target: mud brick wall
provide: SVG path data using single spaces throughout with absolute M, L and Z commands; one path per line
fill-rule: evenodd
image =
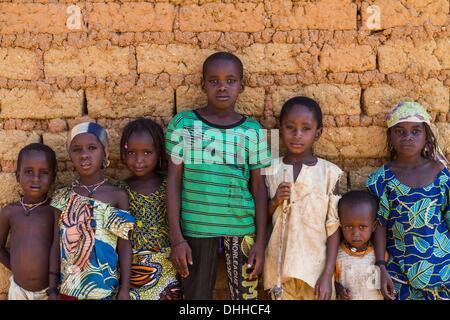
M 225 0 L 221 1 L 199 0 L 122 0 L 59 1 L 55 0 L 0 0 L 0 206 L 19 198 L 14 175 L 18 150 L 28 143 L 41 141 L 54 147 L 58 156 L 58 186 L 69 183 L 74 176 L 73 169 L 65 150 L 66 135 L 70 128 L 81 121 L 94 120 L 108 128 L 111 136 L 111 167 L 105 171 L 111 178 L 122 178 L 128 174 L 119 160 L 118 145 L 121 130 L 127 122 L 139 116 L 148 116 L 165 126 L 176 112 L 202 105 L 206 101 L 199 87 L 201 64 L 205 57 L 216 50 L 226 50 L 236 53 L 244 62 L 247 88 L 239 99 L 238 110 L 261 121 L 266 128 L 274 128 L 283 101 L 294 95 L 303 94 L 316 98 L 323 107 L 325 131 L 316 148 L 317 154 L 337 163 L 346 173 L 341 182 L 341 191 L 361 187 L 367 174 L 384 161 L 387 156 L 384 115 L 393 104 L 404 99 L 421 101 L 432 114 L 436 132 L 445 152 L 450 155 L 450 134 L 449 92 L 450 82 L 449 0 L 318 0 L 312 1 L 292 0 Z M 8 274 L 0 270 L 0 296 L 4 298 L 8 284 Z

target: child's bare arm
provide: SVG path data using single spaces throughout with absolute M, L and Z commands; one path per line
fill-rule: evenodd
M 167 208 L 170 234 L 169 235 L 172 248 L 171 260 L 175 268 L 180 274 L 184 278 L 189 275 L 188 264 L 193 264 L 191 250 L 183 236 L 180 225 L 181 193 L 182 182 L 183 164 L 174 164 L 169 157 L 168 165 L 167 188 Z
M 334 273 L 337 255 L 340 239 L 340 229 L 337 229 L 332 235 L 327 238 L 326 261 L 324 269 L 320 277 L 317 282 L 315 289 L 315 294 L 317 299 L 324 300 L 330 300 L 332 293 L 332 288 L 331 286 L 333 273 Z
M 130 241 L 125 239 L 120 238 L 118 239 L 117 250 L 119 259 L 120 275 L 120 287 L 118 295 L 118 300 L 130 300 L 130 294 L 129 296 L 130 286 L 130 277 L 131 269 L 132 253 L 132 249 Z
M 375 261 L 385 261 L 386 245 L 386 227 L 378 223 L 373 235 L 373 239 L 375 254 Z M 380 269 L 381 291 L 385 299 L 392 300 L 394 299 L 394 287 L 391 279 L 387 272 L 386 268 L 384 264 L 380 264 L 379 267 Z
M 128 210 L 129 208 L 129 201 L 128 194 L 124 191 L 118 188 L 116 197 L 117 201 L 117 208 L 121 209 L 122 210 Z
M 56 288 L 58 287 L 60 280 L 60 245 L 59 222 L 61 213 L 62 212 L 55 208 L 54 211 L 53 239 L 50 251 L 49 264 L 49 287 L 51 291 L 49 293 L 49 299 L 53 300 L 57 298 Z
M 8 250 L 6 249 L 6 245 L 10 227 L 9 222 L 10 214 L 10 210 L 7 206 L 0 211 L 0 263 L 2 263 L 5 267 L 9 269 L 11 268 L 10 263 L 10 254 Z
M 132 249 L 130 241 L 126 239 L 118 238 L 117 247 L 117 251 L 119 260 L 120 278 L 120 287 L 117 298 L 120 300 L 129 300 L 130 298 L 129 292 L 130 288 L 130 277 L 131 269 L 132 253 Z M 124 191 L 118 188 L 117 195 L 117 208 L 124 210 L 129 210 L 129 201 L 128 194 Z M 131 231 L 130 230 L 128 238 L 129 240 Z
M 251 192 L 253 196 L 255 204 L 256 230 L 256 238 L 254 247 L 250 250 L 248 262 L 249 265 L 253 265 L 254 260 L 256 259 L 254 270 L 250 273 L 250 279 L 256 278 L 262 271 L 264 260 L 265 242 L 267 219 L 267 189 L 264 181 L 264 177 L 261 173 L 261 169 L 251 170 L 250 185 L 251 183 Z

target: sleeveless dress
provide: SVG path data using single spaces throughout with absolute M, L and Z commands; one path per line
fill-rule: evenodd
M 170 296 L 172 300 L 181 299 L 181 290 L 176 271 L 169 259 L 171 251 L 169 237 L 169 231 L 166 206 L 166 182 L 164 179 L 159 188 L 153 193 L 148 195 L 144 195 L 134 191 L 130 187 L 126 182 L 122 181 L 117 185 L 128 193 L 130 201 L 129 210 L 136 220 L 136 225 L 131 235 L 131 242 L 133 254 L 132 258 L 131 277 L 130 276 L 131 286 L 130 295 L 132 300 L 156 300 L 160 299 L 162 295 Z

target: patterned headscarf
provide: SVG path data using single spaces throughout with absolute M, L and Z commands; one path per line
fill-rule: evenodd
M 416 102 L 400 102 L 399 104 L 395 105 L 387 115 L 386 119 L 388 128 L 390 128 L 399 123 L 403 122 L 407 122 L 426 123 L 431 126 L 431 117 L 422 105 Z
M 405 122 L 426 123 L 431 127 L 431 116 L 427 112 L 423 106 L 417 102 L 400 102 L 392 108 L 390 112 L 387 114 L 386 119 L 388 128 L 392 127 L 399 123 Z M 435 154 L 434 159 L 444 164 L 444 166 L 448 166 L 449 163 L 436 141 L 435 146 Z
M 84 122 L 74 126 L 70 132 L 69 137 L 67 143 L 67 149 L 69 150 L 72 140 L 78 135 L 84 133 L 90 133 L 95 135 L 101 143 L 103 147 L 107 160 L 108 158 L 108 134 L 105 128 L 96 123 L 90 122 Z

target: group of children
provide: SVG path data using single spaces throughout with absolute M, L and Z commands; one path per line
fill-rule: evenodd
M 399 103 L 387 116 L 390 161 L 369 176 L 366 183 L 367 190 L 354 190 L 340 196 L 338 187 L 342 171 L 337 165 L 313 155 L 313 145 L 321 136 L 323 129 L 321 109 L 317 102 L 307 97 L 295 97 L 286 101 L 281 110 L 279 121 L 280 138 L 287 151 L 283 157 L 271 159 L 267 137 L 258 122 L 235 111 L 235 102 L 244 88 L 242 63 L 234 54 L 219 52 L 208 57 L 203 64 L 202 88 L 208 99 L 206 107 L 178 113 L 169 123 L 165 136 L 161 127 L 151 120 L 142 118 L 132 121 L 124 128 L 120 144 L 120 158 L 132 174 L 128 179 L 112 184 L 102 173 L 108 164 L 108 132 L 97 123 L 87 122 L 73 126 L 67 141 L 67 150 L 78 176 L 71 186 L 56 191 L 49 198 L 49 191 L 56 177 L 57 163 L 54 151 L 44 144 L 34 143 L 23 148 L 18 155 L 16 176 L 22 191 L 21 201 L 5 206 L 0 213 L 0 262 L 12 271 L 9 299 L 100 299 L 173 300 L 212 299 L 218 252 L 223 249 L 231 299 L 257 299 L 258 276 L 263 272 L 264 287 L 274 299 L 446 299 L 450 297 L 450 176 L 445 159 L 430 128 L 430 117 L 420 104 L 412 102 Z M 273 227 L 267 244 L 266 227 L 271 217 Z

